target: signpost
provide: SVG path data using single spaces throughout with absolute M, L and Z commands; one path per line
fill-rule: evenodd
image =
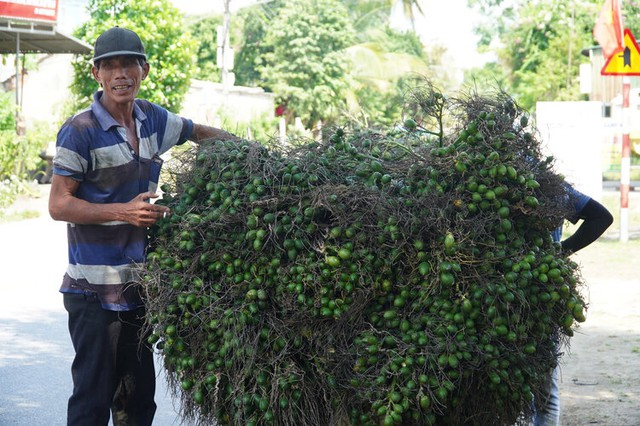
M 633 35 L 629 29 L 624 29 L 623 48 L 618 50 L 608 57 L 601 71 L 601 75 L 613 75 L 622 76 L 622 138 L 620 188 L 620 242 L 627 242 L 629 229 L 628 206 L 630 183 L 630 167 L 631 163 L 630 158 L 630 104 L 629 100 L 630 86 L 630 76 L 640 76 L 640 49 Z

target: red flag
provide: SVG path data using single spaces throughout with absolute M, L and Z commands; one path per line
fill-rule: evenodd
M 609 58 L 615 53 L 624 49 L 624 44 L 622 32 L 622 20 L 619 0 L 605 0 L 605 3 L 598 16 L 593 31 L 593 36 L 602 48 L 604 57 Z

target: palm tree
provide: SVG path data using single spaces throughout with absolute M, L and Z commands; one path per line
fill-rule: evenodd
M 419 0 L 345 0 L 348 9 L 357 13 L 360 20 L 367 19 L 381 19 L 388 21 L 392 11 L 400 3 L 404 14 L 410 21 L 413 29 L 415 32 L 415 17 L 414 10 L 418 11 L 420 14 L 424 14 Z M 355 26 L 359 27 L 356 21 Z
M 393 9 L 397 4 L 401 3 L 405 17 L 409 19 L 411 23 L 412 27 L 415 33 L 415 17 L 414 10 L 417 10 L 420 14 L 425 15 L 420 5 L 420 0 L 390 0 L 391 6 Z

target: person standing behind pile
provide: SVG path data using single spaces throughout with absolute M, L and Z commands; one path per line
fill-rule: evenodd
M 566 189 L 566 195 L 573 214 L 565 219 L 576 225 L 579 221 L 583 221 L 575 232 L 569 237 L 562 241 L 562 227 L 559 227 L 552 232 L 552 237 L 555 242 L 560 244 L 564 253 L 569 255 L 582 249 L 598 239 L 614 221 L 610 212 L 600 203 L 567 184 Z M 532 426 L 550 426 L 559 425 L 560 415 L 560 400 L 558 382 L 558 366 L 551 373 L 545 392 L 545 397 L 535 402 L 534 414 Z
M 145 259 L 147 228 L 169 212 L 168 207 L 151 204 L 150 200 L 155 198 L 162 162 L 160 155 L 187 140 L 198 142 L 206 139 L 237 140 L 236 136 L 220 129 L 194 123 L 146 100 L 136 99 L 141 83 L 149 74 L 150 68 L 142 42 L 136 32 L 114 26 L 100 35 L 95 42 L 92 75 L 102 88 L 94 94 L 92 106 L 67 120 L 59 130 L 48 211 L 53 219 L 67 222 L 69 264 L 60 289 L 68 316 L 69 332 L 75 351 L 72 367 L 73 391 L 68 403 L 66 424 L 76 426 L 96 426 L 109 424 L 110 411 L 115 425 L 151 425 L 155 412 L 155 376 L 153 354 L 141 333 L 145 315 L 141 289 L 136 284 L 135 270 Z

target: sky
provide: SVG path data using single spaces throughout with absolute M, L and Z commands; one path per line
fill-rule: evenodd
M 438 44 L 446 47 L 453 63 L 460 68 L 469 68 L 482 65 L 487 59 L 487 55 L 482 55 L 477 52 L 475 47 L 478 39 L 473 33 L 473 28 L 479 19 L 477 15 L 467 7 L 467 0 L 421 0 L 420 4 L 424 15 L 416 11 L 415 15 L 416 21 L 415 25 L 416 31 L 425 45 Z M 399 28 L 409 28 L 409 24 L 404 19 L 399 2 L 392 16 L 392 24 Z M 402 21 L 405 21 L 403 26 Z
M 421 0 L 420 3 L 425 15 L 421 15 L 416 11 L 416 31 L 426 46 L 434 44 L 446 46 L 449 54 L 451 66 L 460 69 L 481 66 L 487 59 L 487 55 L 480 55 L 475 48 L 477 38 L 472 31 L 474 24 L 479 18 L 466 7 L 467 0 Z M 223 12 L 223 0 L 170 0 L 183 12 L 190 15 L 211 12 Z M 392 15 L 392 26 L 402 29 L 407 29 L 411 27 L 402 20 L 401 6 Z M 231 0 L 230 5 L 231 11 L 256 3 L 256 0 Z

